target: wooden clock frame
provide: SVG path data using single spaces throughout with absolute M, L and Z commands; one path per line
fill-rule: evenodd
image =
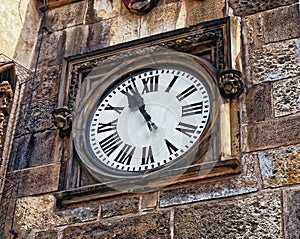
M 152 47 L 161 47 L 172 50 L 191 54 L 201 57 L 209 61 L 217 71 L 216 76 L 217 79 L 222 72 L 230 69 L 241 70 L 241 64 L 239 56 L 241 50 L 240 27 L 238 19 L 229 17 L 226 18 L 203 23 L 187 28 L 177 30 L 121 44 L 81 55 L 67 58 L 65 66 L 66 77 L 65 88 L 63 92 L 63 104 L 72 112 L 74 109 L 76 96 L 83 80 L 93 68 L 110 58 L 119 57 L 126 59 L 132 50 L 137 51 Z M 183 185 L 188 182 L 224 175 L 240 173 L 240 136 L 239 113 L 238 99 L 233 98 L 228 100 L 224 98 L 221 106 L 220 104 L 220 121 L 219 125 L 220 129 L 220 157 L 213 162 L 199 163 L 188 167 L 183 174 L 179 169 L 180 176 L 174 171 L 165 175 L 161 178 L 150 182 L 146 185 L 136 185 L 129 189 L 124 186 L 124 190 L 117 190 L 114 188 L 121 188 L 122 184 L 126 185 L 129 181 L 114 181 L 109 184 L 94 181 L 80 165 L 77 154 L 73 146 L 71 137 L 66 137 L 62 138 L 63 157 L 61 172 L 60 191 L 55 194 L 58 206 L 67 206 L 71 204 L 114 196 L 122 194 L 149 191 L 154 190 L 171 185 Z

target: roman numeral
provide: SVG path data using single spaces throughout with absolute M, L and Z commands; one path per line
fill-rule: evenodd
M 122 142 L 122 141 L 117 133 L 118 132 L 115 132 L 107 137 L 101 141 L 99 142 L 100 146 L 105 154 L 109 157 L 119 146 Z
M 118 119 L 114 120 L 112 122 L 106 123 L 101 123 L 99 122 L 97 130 L 97 133 L 101 133 L 113 130 L 116 130 L 117 124 Z
M 142 80 L 144 87 L 142 91 L 142 94 L 151 92 L 158 91 L 158 87 L 159 75 L 154 75 L 156 76 L 152 76 L 147 78 L 142 79 Z
M 130 165 L 130 163 L 134 153 L 136 147 L 130 146 L 132 145 L 125 144 L 118 154 L 115 160 L 117 162 L 123 164 Z
M 180 76 L 174 76 L 172 80 L 165 91 L 165 92 L 169 92 L 170 90 L 171 89 L 178 78 Z
M 186 135 L 189 137 L 191 137 L 194 132 L 195 132 L 197 128 L 198 127 L 193 125 L 180 122 L 178 125 L 178 127 L 176 127 L 176 131 L 177 130 Z
M 195 86 L 193 85 L 189 87 L 188 88 L 178 95 L 176 96 L 179 101 L 183 101 L 182 100 L 190 95 L 197 90 Z
M 116 107 L 112 106 L 109 104 L 108 104 L 105 109 L 106 110 L 113 110 L 117 112 L 119 114 L 121 114 L 122 110 L 123 111 L 125 107 Z
M 203 110 L 203 102 L 201 101 L 202 102 L 195 103 L 188 105 L 182 106 L 182 117 L 189 116 L 189 115 L 202 114 Z
M 147 147 L 143 147 L 142 150 L 142 163 L 140 164 L 145 165 L 150 163 L 154 163 L 154 160 L 151 146 L 150 145 L 147 149 Z
M 178 148 L 171 143 L 166 139 L 165 138 L 165 142 L 170 155 L 179 150 L 178 149 Z

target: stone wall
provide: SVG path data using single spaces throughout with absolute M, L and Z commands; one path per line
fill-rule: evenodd
M 15 230 L 24 238 L 166 238 L 275 238 L 299 239 L 300 223 L 300 186 L 300 119 L 300 25 L 299 2 L 295 0 L 257 1 L 231 1 L 209 0 L 161 1 L 151 12 L 144 16 L 137 16 L 127 11 L 120 1 L 81 1 L 47 10 L 47 25 L 51 32 L 44 35 L 32 104 L 32 114 L 28 125 L 24 125 L 23 118 L 27 110 L 30 87 L 26 88 L 19 124 L 15 137 L 9 174 L 12 180 L 17 178 L 17 169 L 22 169 L 20 189 L 15 216 Z M 54 193 L 60 187 L 61 163 L 66 158 L 64 150 L 65 143 L 51 123 L 51 111 L 64 103 L 65 57 L 78 55 L 121 43 L 193 25 L 205 21 L 221 18 L 229 15 L 240 16 L 242 25 L 243 49 L 243 72 L 245 76 L 246 90 L 239 99 L 242 136 L 242 173 L 192 183 L 181 187 L 168 188 L 148 193 L 123 195 L 119 197 L 93 201 L 66 209 L 56 208 Z M 36 38 L 37 42 L 41 37 L 41 33 Z M 36 61 L 33 56 L 32 65 Z

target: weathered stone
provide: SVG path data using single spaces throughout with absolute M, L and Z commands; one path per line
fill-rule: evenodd
M 146 214 L 138 216 L 133 217 L 129 217 L 122 219 L 118 219 L 113 221 L 109 220 L 102 221 L 95 223 L 86 224 L 82 225 L 69 227 L 63 230 L 63 238 L 97 238 L 114 239 L 118 238 L 123 239 L 133 238 L 138 239 L 166 239 L 171 238 L 170 233 L 170 217 L 169 212 L 159 212 L 161 213 Z
M 108 20 L 99 22 L 89 25 L 81 25 L 74 28 L 65 29 L 66 33 L 66 44 L 65 57 L 67 57 L 84 53 L 94 50 L 104 48 L 108 46 L 110 39 L 110 34 L 111 20 Z
M 233 176 L 228 178 L 216 181 L 211 182 L 194 184 L 187 187 L 180 188 L 161 191 L 160 194 L 159 203 L 160 207 L 165 207 L 206 200 L 227 197 L 231 196 L 244 194 L 252 192 L 257 191 L 257 178 L 255 172 L 256 156 L 250 154 L 244 156 L 241 163 L 243 166 L 241 174 L 237 176 Z
M 235 15 L 241 15 L 241 16 L 250 14 L 266 10 L 271 9 L 282 6 L 290 5 L 296 3 L 300 0 L 282 0 L 262 1 L 252 0 L 248 1 L 244 0 L 243 1 L 239 0 L 230 0 L 229 3 L 233 10 Z
M 140 21 L 140 17 L 132 14 L 131 13 L 130 17 L 121 15 L 121 16 L 112 19 L 111 31 L 110 36 L 110 45 L 114 45 L 125 42 L 135 40 L 139 38 L 141 24 Z
M 264 43 L 263 24 L 261 18 L 262 20 L 262 14 L 260 13 L 252 15 L 250 15 L 245 17 L 243 20 L 245 24 L 244 32 L 246 35 L 245 39 L 245 43 L 246 43 L 250 45 L 252 49 L 259 48 L 261 48 Z
M 7 173 L 7 178 L 11 181 L 15 182 L 19 182 L 19 188 L 22 190 L 19 190 L 19 197 L 42 194 L 43 193 L 47 193 L 55 191 L 58 189 L 58 185 L 60 173 L 60 164 L 52 164 L 50 165 L 43 166 L 27 169 L 23 169 L 25 170 L 11 172 Z
M 48 66 L 56 65 L 60 65 L 63 63 L 63 59 L 64 51 L 65 47 L 66 35 L 64 31 L 59 31 L 48 34 L 44 34 L 43 39 L 40 50 L 39 48 L 39 44 L 37 44 L 35 54 L 36 54 L 33 58 L 32 66 L 33 64 L 33 67 L 36 63 L 37 55 L 39 51 L 40 53 L 39 60 L 39 64 L 45 64 Z M 38 39 L 39 43 L 41 39 L 41 34 Z
M 265 238 L 274 239 L 283 238 L 281 220 L 281 208 L 280 193 L 275 193 L 273 194 L 266 194 L 262 196 L 256 196 L 243 199 L 212 203 L 202 203 L 198 205 L 186 207 L 179 209 L 175 209 L 174 220 L 175 227 L 174 232 L 174 239 L 215 238 L 219 238 L 230 239 L 234 238 L 238 239 L 245 238 Z
M 275 117 L 278 117 L 296 113 L 300 111 L 300 77 L 298 77 L 293 79 L 283 80 L 276 82 L 273 85 L 273 95 L 274 103 Z
M 179 17 L 180 7 L 180 3 L 172 3 L 168 4 L 164 4 L 160 6 L 155 7 L 151 12 L 143 17 L 141 21 L 140 36 L 140 37 L 144 37 L 153 35 L 177 29 L 176 28 L 176 24 Z
M 291 145 L 296 144 L 300 142 L 300 136 L 299 131 L 300 123 L 299 116 L 295 116 L 293 117 L 287 117 L 256 123 L 245 125 L 243 127 L 243 136 L 242 141 L 243 140 L 242 146 L 244 152 L 254 151 L 266 149 L 279 147 L 283 145 Z
M 20 136 L 26 132 L 36 133 L 51 129 L 53 125 L 52 120 L 52 116 L 51 112 L 57 107 L 57 98 L 53 98 L 55 99 L 43 99 L 31 102 L 31 109 L 29 113 L 28 110 L 28 105 L 26 104 L 21 106 L 20 113 L 18 122 L 18 126 L 16 129 L 16 136 Z
M 105 218 L 122 215 L 133 213 L 137 213 L 139 210 L 139 204 L 140 198 L 138 197 L 133 197 L 131 198 L 125 198 L 120 200 L 103 203 L 101 206 L 101 215 L 104 219 Z
M 267 43 L 279 41 L 294 38 L 300 37 L 300 17 L 299 4 L 288 7 L 282 8 L 278 11 L 277 9 L 265 12 L 262 14 L 263 18 L 264 34 L 265 43 Z
M 291 40 L 264 45 L 262 49 L 250 50 L 249 59 L 249 64 L 252 69 L 252 82 L 255 84 L 259 83 L 263 81 L 273 81 L 288 78 L 294 77 L 300 74 L 300 56 L 299 52 L 300 46 L 300 39 Z
M 191 1 L 186 1 L 186 26 L 191 26 L 196 24 L 200 22 L 203 22 L 218 19 L 224 17 L 223 12 L 224 7 L 225 9 L 225 1 L 223 0 L 209 0 L 201 1 L 197 0 L 193 0 Z
M 261 173 L 263 180 L 263 184 L 264 188 L 285 186 L 300 183 L 300 145 L 295 147 L 291 147 L 285 148 L 279 150 L 265 151 L 258 153 L 261 171 Z
M 60 30 L 78 25 L 83 24 L 84 17 L 86 9 L 85 5 L 86 5 L 85 1 L 81 1 L 83 2 L 73 3 L 75 4 L 69 4 L 59 8 L 56 8 L 47 12 L 47 17 L 46 26 L 51 28 L 47 30 L 55 31 Z
M 266 120 L 271 118 L 273 114 L 272 110 L 271 91 L 271 84 L 269 83 L 262 83 L 264 84 L 254 85 L 250 88 L 247 91 L 244 99 L 245 109 L 243 120 L 243 122 L 256 122 Z
M 283 196 L 284 219 L 285 231 L 285 238 L 288 239 L 294 239 L 299 238 L 300 226 L 300 192 L 299 187 L 298 189 L 286 190 L 284 191 Z
M 70 209 L 56 212 L 56 215 L 63 219 L 61 223 L 59 224 L 70 224 L 80 222 L 84 222 L 96 220 L 98 216 L 99 206 L 98 204 L 90 204 L 92 205 L 83 206 Z
M 58 232 L 55 230 L 47 230 L 45 231 L 37 232 L 35 235 L 35 239 L 58 239 Z
M 60 161 L 60 159 L 57 159 L 54 154 L 55 152 L 55 141 L 56 131 L 52 130 L 53 131 L 47 131 L 43 133 L 26 135 L 21 137 L 14 140 L 14 142 L 11 154 L 11 160 L 10 171 L 22 169 L 55 163 Z
M 122 1 L 114 0 L 94 0 L 94 10 L 96 13 L 98 18 L 102 20 L 109 19 L 115 17 L 116 17 L 120 14 Z
M 141 209 L 144 210 L 150 210 L 156 208 L 158 203 L 158 192 L 153 192 L 151 193 L 143 194 L 141 198 Z
M 38 232 L 35 238 L 56 238 L 57 234 L 55 230 L 51 229 L 53 227 L 62 223 L 62 218 L 58 217 L 54 212 L 53 209 L 55 205 L 55 198 L 51 195 L 43 195 L 45 196 L 19 198 L 17 201 L 14 222 L 15 222 L 14 227 L 15 231 L 19 233 L 19 238 L 29 238 L 27 237 L 32 231 L 36 230 L 41 231 L 45 231 L 45 227 L 49 229 L 45 232 Z M 42 235 L 46 237 L 37 237 L 37 235 Z M 52 237 L 48 237 L 51 235 Z

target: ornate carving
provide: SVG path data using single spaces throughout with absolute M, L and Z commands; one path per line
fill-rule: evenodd
M 72 124 L 72 117 L 71 110 L 69 110 L 65 105 L 64 107 L 58 108 L 52 111 L 52 121 L 56 127 L 60 130 L 60 134 L 62 137 L 68 135 L 70 132 Z
M 235 98 L 237 97 L 243 92 L 244 88 L 244 84 L 242 78 L 242 74 L 240 71 L 236 70 L 226 70 L 221 73 L 219 79 L 219 83 L 220 91 L 223 96 L 227 98 Z
M 3 144 L 5 132 L 7 124 L 7 119 L 8 112 L 9 102 L 11 102 L 13 98 L 13 91 L 11 86 L 9 82 L 7 81 L 2 81 L 0 84 L 0 150 L 3 150 Z
M 125 5 L 128 10 L 133 13 L 139 15 L 143 15 L 149 12 L 150 11 L 157 5 L 158 1 L 159 0 L 122 0 L 124 5 Z

